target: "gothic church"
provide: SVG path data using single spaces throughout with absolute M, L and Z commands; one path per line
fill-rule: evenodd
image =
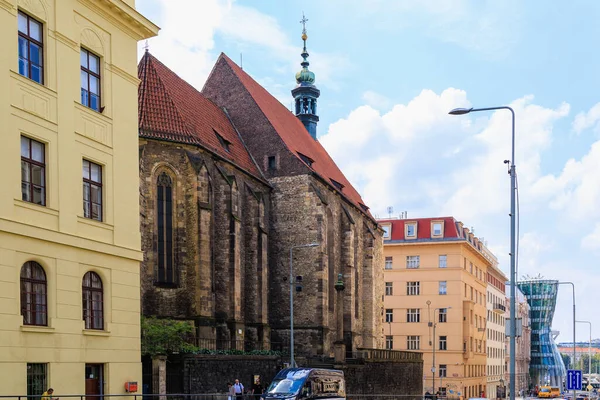
M 383 277 L 382 232 L 360 196 L 317 140 L 317 103 L 320 93 L 315 84 L 315 74 L 309 70 L 306 31 L 303 31 L 302 70 L 296 74 L 296 85 L 291 92 L 296 104 L 292 113 L 229 58 L 221 54 L 200 93 L 147 51 L 139 63 L 139 135 L 141 226 L 144 257 L 141 269 L 143 315 L 194 321 L 198 344 L 219 348 L 270 349 L 277 344 L 287 350 L 290 333 L 289 291 L 294 290 L 295 348 L 297 354 L 308 356 L 331 356 L 340 344 L 348 354 L 358 348 L 382 348 Z M 302 290 L 296 293 L 295 282 L 289 282 L 291 262 L 294 280 L 302 281 Z

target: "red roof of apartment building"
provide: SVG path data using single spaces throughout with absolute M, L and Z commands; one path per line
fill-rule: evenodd
M 197 145 L 204 147 L 257 177 L 262 176 L 259 170 L 225 112 L 148 52 L 146 52 L 138 65 L 138 76 L 141 81 L 139 88 L 139 137 Z
M 390 224 L 391 226 L 391 237 L 387 240 L 407 240 L 405 236 L 405 223 L 417 223 L 417 237 L 411 239 L 431 239 L 431 223 L 434 221 L 442 221 L 444 229 L 443 238 L 465 238 L 464 233 L 459 233 L 457 221 L 452 217 L 440 217 L 436 218 L 401 219 L 382 219 L 378 220 L 379 225 Z

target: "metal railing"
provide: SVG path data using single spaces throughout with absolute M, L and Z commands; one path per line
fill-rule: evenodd
M 52 396 L 53 399 L 59 398 L 73 400 L 256 400 L 260 399 L 260 395 L 248 394 L 238 395 L 230 397 L 228 393 L 185 394 L 116 394 L 94 395 L 66 395 L 55 392 Z M 410 400 L 433 400 L 432 396 L 401 394 L 347 394 L 345 399 L 352 400 L 391 400 L 395 399 Z M 42 396 L 14 395 L 0 395 L 0 400 L 40 400 Z M 438 396 L 437 400 L 452 400 L 452 397 L 444 397 Z
M 238 351 L 247 353 L 256 352 L 274 352 L 283 353 L 288 351 L 287 346 L 285 346 L 280 342 L 261 341 L 239 340 L 226 340 L 206 338 L 197 338 L 195 344 L 200 350 L 219 351 Z

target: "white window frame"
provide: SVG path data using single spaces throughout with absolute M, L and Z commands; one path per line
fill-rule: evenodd
M 439 285 L 438 292 L 439 295 L 447 295 L 447 281 L 439 281 Z
M 393 282 L 385 282 L 385 295 L 388 296 L 393 296 Z
M 413 308 L 409 308 L 408 310 L 407 308 L 407 323 L 420 323 L 420 309 Z
M 438 323 L 447 323 L 447 308 L 441 308 L 439 309 L 438 318 Z
M 431 237 L 434 238 L 438 238 L 443 237 L 444 229 L 444 225 L 443 221 L 432 221 L 431 224 Z M 439 233 L 435 233 L 435 228 L 438 224 L 439 226 Z
M 410 281 L 408 282 L 407 283 L 407 296 L 416 296 L 420 295 L 420 282 L 416 281 Z
M 390 239 L 391 237 L 391 232 L 392 228 L 391 225 L 387 224 L 386 225 L 382 225 L 382 228 L 384 232 L 383 235 L 383 239 Z
M 447 336 L 443 335 L 441 336 L 439 336 L 439 338 L 438 342 L 439 348 L 438 350 L 443 351 L 447 350 L 447 346 L 448 342 Z
M 391 256 L 386 256 L 385 259 L 385 264 L 384 268 L 387 270 L 389 270 L 393 269 L 393 257 Z
M 393 309 L 386 309 L 385 312 L 385 322 L 388 323 L 393 323 Z
M 418 269 L 420 266 L 420 256 L 418 255 L 414 255 L 410 256 L 406 256 L 406 268 L 409 269 Z
M 417 222 L 408 222 L 406 223 L 405 224 L 405 238 L 408 239 L 413 239 L 417 238 Z M 410 235 L 409 232 L 409 227 L 412 227 L 413 229 L 413 235 Z
M 393 336 L 389 335 L 387 335 L 386 338 L 386 343 L 385 345 L 387 350 L 393 350 Z
M 420 350 L 420 336 L 412 335 L 408 336 L 407 337 L 407 350 Z
M 438 267 L 441 268 L 447 268 L 447 255 L 443 254 L 445 255 L 439 255 L 438 260 Z
M 439 367 L 439 377 L 442 378 L 446 378 L 447 376 L 447 364 L 440 364 Z

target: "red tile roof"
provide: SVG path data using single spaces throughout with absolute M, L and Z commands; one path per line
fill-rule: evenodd
M 384 219 L 378 220 L 379 225 L 391 224 L 391 239 L 386 240 L 406 240 L 405 235 L 405 224 L 416 222 L 417 224 L 417 239 L 432 239 L 431 234 L 431 221 L 444 221 L 444 233 L 443 238 L 452 238 L 456 239 L 461 238 L 465 238 L 464 233 L 459 233 L 457 222 L 453 217 L 439 217 L 437 218 L 400 219 Z
M 339 192 L 370 217 L 371 216 L 360 195 L 340 170 L 320 143 L 312 138 L 301 121 L 280 102 L 222 52 L 219 58 L 224 59 L 241 82 L 294 156 L 301 159 L 300 153 L 314 160 L 310 168 L 327 183 L 330 187 Z M 341 191 L 333 184 L 332 180 L 342 183 L 343 187 Z
M 148 52 L 146 52 L 138 66 L 138 76 L 141 81 L 139 88 L 139 137 L 198 145 L 207 149 L 230 161 L 260 179 L 262 175 L 226 114 L 217 106 Z M 221 144 L 217 133 L 226 141 L 230 143 L 228 152 Z

